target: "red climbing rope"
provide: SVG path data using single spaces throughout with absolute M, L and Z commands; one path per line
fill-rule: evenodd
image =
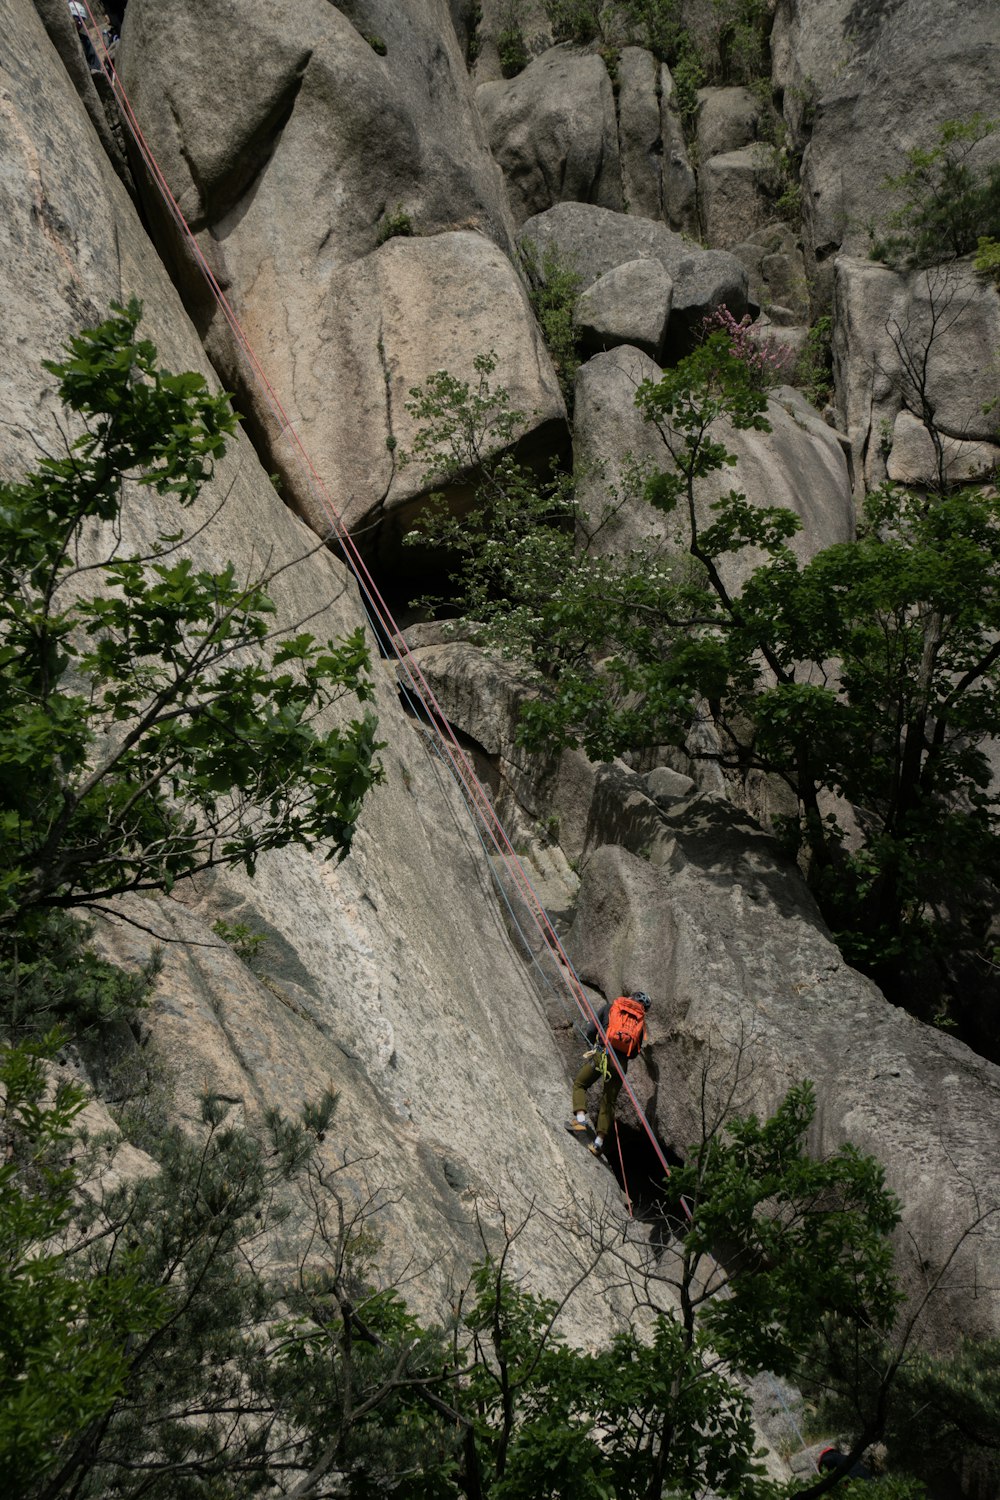
M 369 610 L 380 625 L 415 696 L 422 705 L 435 739 L 473 814 L 486 833 L 519 892 L 547 948 L 558 961 L 567 986 L 584 1020 L 596 1028 L 666 1177 L 670 1175 L 669 1165 L 620 1063 L 615 1054 L 553 926 L 490 800 L 370 573 L 308 453 L 185 218 L 144 135 L 87 0 L 83 2 L 99 38 L 99 58 L 125 124 L 152 179 L 175 222 L 249 366 L 252 381 L 256 383 L 281 430 L 298 456 L 313 494 L 331 520 L 331 536 L 337 540 Z

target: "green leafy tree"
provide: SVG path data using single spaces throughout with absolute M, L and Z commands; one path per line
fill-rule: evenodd
M 0 486 L 0 967 L 8 1021 L 25 1018 L 52 980 L 56 1010 L 68 1017 L 128 1004 L 126 985 L 86 953 L 81 928 L 64 915 L 128 891 L 168 891 L 178 878 L 218 866 L 241 863 L 251 874 L 261 853 L 295 842 L 345 855 L 365 791 L 379 778 L 375 718 L 369 710 L 344 727 L 320 728 L 317 718 L 347 696 L 364 703 L 371 696 L 362 631 L 339 643 L 318 641 L 306 631 L 276 629 L 268 575 L 240 578 L 233 563 L 214 570 L 199 568 L 183 553 L 184 531 L 162 533 L 145 556 L 122 547 L 123 513 L 150 491 L 186 510 L 211 474 L 235 422 L 227 398 L 212 396 L 200 374 L 171 374 L 158 367 L 154 345 L 138 336 L 140 306 L 134 301 L 71 340 L 65 360 L 48 364 L 63 402 L 83 426 L 63 456 L 47 456 L 27 478 Z M 59 978 L 74 948 L 84 967 L 71 983 Z
M 932 147 L 916 147 L 907 152 L 907 167 L 898 176 L 886 178 L 885 187 L 904 199 L 889 218 L 887 233 L 873 237 L 872 257 L 905 267 L 924 267 L 976 252 L 981 239 L 1000 237 L 1000 163 L 982 165 L 977 158 L 977 147 L 995 131 L 998 123 L 977 113 L 968 120 L 945 120 Z
M 60 1043 L 56 1032 L 36 1046 L 0 1051 L 0 1142 L 4 1163 L 0 1170 L 0 1474 L 9 1494 L 28 1495 L 32 1482 L 55 1462 L 68 1433 L 85 1431 L 113 1405 L 125 1387 L 129 1368 L 128 1341 L 149 1336 L 167 1315 L 157 1289 L 143 1278 L 140 1258 L 127 1249 L 105 1276 L 93 1278 L 73 1271 L 71 1245 L 85 1243 L 90 1226 L 76 1194 L 81 1174 L 74 1153 L 82 1150 L 73 1126 L 87 1099 L 81 1086 L 62 1082 L 50 1093 L 46 1065 Z

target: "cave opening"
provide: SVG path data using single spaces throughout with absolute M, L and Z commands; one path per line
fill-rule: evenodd
M 664 1212 L 665 1175 L 661 1162 L 646 1132 L 638 1126 L 617 1121 L 616 1125 L 617 1141 L 613 1132 L 605 1148 L 607 1161 L 620 1186 L 630 1199 L 634 1218 L 658 1226 L 661 1233 L 672 1229 L 672 1217 Z M 683 1160 L 673 1149 L 659 1141 L 659 1146 L 671 1167 L 683 1166 Z

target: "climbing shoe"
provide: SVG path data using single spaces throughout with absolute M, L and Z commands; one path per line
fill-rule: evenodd
M 603 1143 L 599 1144 L 595 1141 L 590 1141 L 588 1149 L 596 1158 L 602 1158 L 604 1154 L 604 1148 Z
M 565 1122 L 565 1129 L 572 1134 L 585 1137 L 590 1137 L 593 1133 L 589 1122 L 585 1121 L 582 1122 L 573 1117 Z

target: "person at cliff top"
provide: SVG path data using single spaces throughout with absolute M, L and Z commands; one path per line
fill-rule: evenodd
M 845 1478 L 869 1480 L 874 1480 L 875 1476 L 867 1464 L 859 1459 L 852 1466 L 849 1461 L 849 1456 L 832 1447 L 826 1449 L 820 1454 L 817 1464 L 818 1471 L 822 1474 L 830 1471 L 839 1470 L 843 1472 Z
M 588 1147 L 594 1155 L 602 1155 L 605 1138 L 611 1127 L 622 1078 L 630 1060 L 638 1056 L 646 1036 L 645 1016 L 651 1004 L 649 996 L 642 990 L 623 995 L 601 1008 L 596 1019 L 585 1032 L 592 1049 L 585 1054 L 583 1065 L 574 1080 L 572 1101 L 573 1117 L 567 1122 L 566 1129 L 582 1138 L 589 1138 L 591 1129 L 586 1112 L 587 1092 L 599 1078 L 604 1079 L 595 1133 Z M 619 1066 L 608 1055 L 609 1048 L 613 1052 Z M 606 1038 L 607 1047 L 599 1043 L 599 1036 Z

